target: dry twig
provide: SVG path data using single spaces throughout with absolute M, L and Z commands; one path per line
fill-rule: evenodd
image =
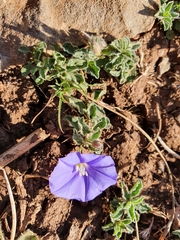
M 16 210 L 15 203 L 11 187 L 5 170 L 3 167 L 0 167 L 0 168 L 3 172 L 6 183 L 7 188 L 9 196 L 11 208 L 12 214 L 12 226 L 11 231 L 10 240 L 14 240 L 15 239 L 16 229 L 17 223 L 17 219 Z
M 0 167 L 3 167 L 7 165 L 11 162 L 18 158 L 19 157 L 23 154 L 28 151 L 35 146 L 46 139 L 51 134 L 46 134 L 46 132 L 40 128 L 36 130 L 35 131 L 25 138 L 19 143 L 18 143 L 0 155 Z
M 165 143 L 159 135 L 158 138 L 158 139 L 163 148 L 174 157 L 178 159 L 180 159 L 180 155 L 179 155 L 166 145 Z

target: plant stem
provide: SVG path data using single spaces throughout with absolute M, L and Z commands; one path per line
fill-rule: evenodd
M 135 223 L 136 235 L 136 240 L 139 240 L 139 231 L 137 221 L 135 219 Z

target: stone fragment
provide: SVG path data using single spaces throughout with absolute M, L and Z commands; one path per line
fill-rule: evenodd
M 22 44 L 31 46 L 40 41 L 45 41 L 48 43 L 61 43 L 68 41 L 74 44 L 80 45 L 84 44 L 84 40 L 81 35 L 81 30 L 91 34 L 103 35 L 108 42 L 115 38 L 121 38 L 125 36 L 132 38 L 136 38 L 138 34 L 149 31 L 152 27 L 155 19 L 153 15 L 157 12 L 159 0 L 87 0 L 30 0 L 0 0 L 0 71 L 11 65 L 24 64 L 27 58 L 18 52 L 18 47 Z

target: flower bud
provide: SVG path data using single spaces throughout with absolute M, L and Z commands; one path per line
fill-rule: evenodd
M 98 140 L 94 140 L 92 143 L 92 146 L 96 149 L 100 149 L 98 150 L 103 149 L 103 143 Z

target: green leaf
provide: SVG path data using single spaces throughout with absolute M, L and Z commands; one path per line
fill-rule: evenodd
M 99 128 L 100 129 L 104 129 L 104 128 L 108 129 L 109 125 L 109 119 L 106 117 L 102 117 L 102 118 L 97 121 L 97 120 L 92 122 L 94 122 L 93 130 L 97 130 Z
M 131 204 L 130 208 L 128 210 L 128 215 L 133 222 L 135 219 L 135 208 L 133 204 Z
M 16 240 L 39 240 L 38 236 L 30 230 L 26 230 L 25 232 L 21 234 L 21 236 Z
M 99 78 L 99 76 L 100 68 L 95 64 L 97 63 L 93 61 L 89 61 L 91 62 L 88 62 L 88 68 L 87 66 L 86 72 L 97 79 Z
M 179 17 L 178 9 L 176 9 L 174 0 L 169 2 L 165 2 L 160 6 L 159 10 L 155 15 L 156 19 L 157 17 L 163 25 L 164 31 L 170 30 L 171 29 L 173 25 L 173 21 Z
M 70 126 L 72 126 L 75 130 L 80 131 L 80 127 L 78 122 L 79 118 L 75 116 L 72 116 L 68 115 L 66 116 L 65 117 L 65 118 L 68 122 Z
M 47 48 L 47 44 L 43 41 L 40 42 L 39 41 L 35 47 L 35 49 L 43 50 Z
M 106 89 L 95 89 L 94 92 L 94 99 L 97 100 L 102 97 L 102 96 L 106 94 Z
M 113 230 L 114 228 L 114 224 L 112 223 L 110 223 L 104 226 L 102 226 L 102 229 L 105 231 Z
M 41 85 L 44 81 L 44 79 L 40 77 L 38 77 L 35 79 L 35 83 L 38 85 Z
M 92 141 L 96 140 L 100 137 L 101 133 L 101 131 L 98 127 L 98 129 L 96 129 L 96 131 L 91 134 L 89 138 L 90 141 Z
M 173 6 L 174 2 L 172 1 L 170 2 L 168 2 L 166 6 L 165 4 L 165 13 L 168 12 L 170 12 Z
M 84 117 L 80 118 L 79 117 L 79 122 L 78 122 L 80 129 L 80 131 L 82 134 L 84 136 L 89 133 L 91 132 L 90 128 L 85 122 L 85 121 Z
M 63 50 L 69 54 L 73 55 L 78 48 L 79 47 L 75 46 L 68 42 L 66 42 L 62 44 L 62 46 Z
M 41 42 L 37 43 L 38 44 L 34 47 L 33 52 L 33 59 L 37 64 L 39 62 L 43 52 L 47 47 L 47 46 L 45 42 Z
M 139 178 L 137 181 L 130 190 L 129 192 L 131 197 L 132 198 L 133 198 L 139 195 L 142 189 L 143 185 L 141 180 Z
M 65 117 L 65 118 L 68 122 L 70 125 L 71 126 L 73 127 L 84 136 L 89 133 L 91 132 L 89 127 L 85 122 L 85 121 L 84 117 L 80 117 L 74 116 L 73 117 L 68 115 L 68 116 Z
M 129 201 L 125 202 L 124 210 L 125 208 L 126 210 L 130 208 L 132 204 L 132 202 L 130 201 Z
M 82 59 L 71 58 L 68 62 L 66 66 L 68 72 L 77 71 L 82 70 L 87 68 L 87 61 Z
M 27 46 L 23 45 L 21 45 L 18 49 L 19 52 L 26 54 L 31 52 L 29 48 Z
M 78 132 L 76 129 L 73 129 L 73 141 L 79 145 L 82 145 L 84 143 L 84 139 L 82 135 L 79 133 Z
M 176 235 L 177 236 L 180 238 L 180 229 L 177 230 L 173 231 L 172 230 L 172 234 Z
M 127 201 L 130 199 L 130 193 L 127 186 L 124 182 L 121 182 L 121 186 L 122 198 Z
M 80 114 L 84 114 L 86 110 L 86 106 L 82 100 L 72 97 L 69 97 L 68 100 L 69 104 L 77 109 Z
M 137 205 L 136 204 L 136 209 L 141 213 L 145 213 L 151 210 L 151 208 L 147 203 L 143 202 L 141 204 Z
M 135 221 L 138 222 L 139 222 L 140 218 L 140 214 L 136 211 L 135 212 Z
M 66 61 L 66 59 L 61 53 L 57 51 L 53 51 L 52 54 L 52 55 L 55 60 L 55 64 L 56 64 L 62 67 Z
M 141 204 L 143 202 L 144 198 L 144 196 L 140 196 L 142 197 L 136 198 L 131 199 L 132 203 L 135 205 Z
M 116 211 L 112 213 L 111 211 L 110 215 L 111 221 L 114 222 L 118 220 L 120 220 L 121 216 L 122 217 L 124 210 L 124 204 L 122 203 L 116 210 Z
M 74 79 L 75 84 L 73 85 L 77 88 L 75 89 L 80 89 L 81 90 L 85 93 L 87 93 L 88 85 L 85 80 L 83 75 L 81 74 L 75 73 L 74 76 L 73 81 Z
M 96 104 L 94 103 L 90 103 L 89 108 L 88 106 L 87 112 L 88 116 L 95 121 L 95 119 L 99 119 L 98 120 L 106 115 L 105 114 L 105 113 L 103 109 Z
M 27 77 L 28 75 L 29 73 L 30 75 L 31 71 L 34 67 L 32 63 L 30 62 L 27 63 L 27 64 L 22 67 L 21 72 L 21 73 L 23 77 Z M 38 67 L 37 71 L 39 69 Z
M 132 220 L 128 218 L 126 218 L 120 221 L 125 225 L 128 225 L 132 223 Z
M 131 223 L 127 224 L 126 225 L 126 229 L 127 230 L 123 231 L 129 234 L 132 234 L 134 232 L 134 228 L 129 224 Z M 123 221 L 124 221 L 124 220 L 123 219 Z
M 121 225 L 117 224 L 115 224 L 114 229 L 113 236 L 116 236 L 119 240 L 122 236 L 123 230 L 123 227 Z
M 48 69 L 40 69 L 39 72 L 39 77 L 45 80 L 46 80 L 46 76 L 48 72 Z M 52 79 L 51 78 L 51 80 L 52 80 Z

